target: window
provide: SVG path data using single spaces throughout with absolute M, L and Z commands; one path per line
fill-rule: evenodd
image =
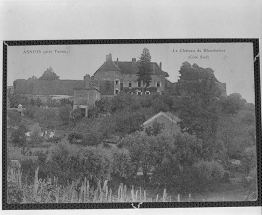
M 117 86 L 119 83 L 119 81 L 117 79 L 115 83 Z
M 142 92 L 141 91 L 137 91 L 137 95 L 142 95 Z
M 145 94 L 150 95 L 150 91 L 146 91 Z
M 121 82 L 120 85 L 120 90 L 123 90 L 123 82 Z
M 118 94 L 119 92 L 119 90 L 117 88 L 115 91 L 115 94 Z
M 158 80 L 156 83 L 157 87 L 160 87 L 160 82 Z
M 129 83 L 129 87 L 132 87 L 132 83 L 130 81 Z
M 141 82 L 138 82 L 138 87 L 141 87 Z

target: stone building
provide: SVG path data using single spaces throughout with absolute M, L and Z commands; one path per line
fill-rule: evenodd
M 132 61 L 118 61 L 118 57 L 116 61 L 112 61 L 112 55 L 110 54 L 106 56 L 106 60 L 94 74 L 93 79 L 98 81 L 100 86 L 102 98 L 104 96 L 113 96 L 117 94 L 121 91 L 127 92 L 128 93 L 140 95 L 142 92 L 141 84 L 137 82 L 137 73 L 139 70 L 139 62 L 136 61 L 136 58 L 132 58 Z M 168 77 L 168 73 L 162 71 L 162 63 L 158 64 L 155 62 L 151 62 L 152 76 L 152 81 L 150 85 L 145 92 L 146 94 L 159 93 L 163 92 L 165 89 L 165 77 Z M 106 89 L 105 85 L 109 85 Z
M 96 101 L 101 99 L 101 93 L 100 93 L 98 84 L 95 81 L 91 80 L 90 75 L 86 75 L 85 74 L 84 79 L 79 85 L 74 88 L 73 101 L 73 110 L 79 108 L 83 110 L 85 116 L 88 116 L 88 109 L 94 107 L 95 107 L 95 103 Z

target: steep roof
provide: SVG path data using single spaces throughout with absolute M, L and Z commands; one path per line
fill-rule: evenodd
M 113 61 L 109 59 L 110 60 L 106 60 L 95 73 L 99 71 L 120 71 L 120 69 Z
M 149 119 L 143 123 L 144 126 L 156 119 L 161 116 L 163 116 L 170 120 L 172 122 L 177 122 L 181 120 L 176 116 L 169 112 L 161 112 L 163 111 L 160 112 Z
M 14 83 L 14 92 L 17 94 L 22 94 L 43 95 L 73 95 L 74 88 L 82 82 L 82 80 L 50 80 L 52 81 L 44 80 L 33 80 L 17 79 Z
M 139 67 L 140 63 L 138 62 L 133 63 L 135 62 L 117 61 L 119 62 L 115 61 L 113 62 L 120 68 L 121 72 L 121 74 L 137 74 L 138 70 L 139 72 Z M 159 66 L 156 62 L 151 62 L 151 67 L 153 76 L 154 75 L 166 75 L 165 72 L 162 71 Z

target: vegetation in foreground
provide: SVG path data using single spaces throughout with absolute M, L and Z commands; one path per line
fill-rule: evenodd
M 232 94 L 226 97 L 222 97 L 217 89 L 216 80 L 213 74 L 195 64 L 182 63 L 180 80 L 175 88 L 167 88 L 165 95 L 150 95 L 134 96 L 127 94 L 121 94 L 110 100 L 105 99 L 98 102 L 96 108 L 90 111 L 89 118 L 83 118 L 80 111 L 72 111 L 72 104 L 64 99 L 60 103 L 50 100 L 44 105 L 41 101 L 29 100 L 21 96 L 15 95 L 10 99 L 12 105 L 22 103 L 26 109 L 23 118 L 14 110 L 8 112 L 8 136 L 9 160 L 18 159 L 22 166 L 21 184 L 15 184 L 10 181 L 8 189 L 10 203 L 27 201 L 35 202 L 24 189 L 30 193 L 36 184 L 41 184 L 36 188 L 48 194 L 47 181 L 51 178 L 58 178 L 56 186 L 60 187 L 58 200 L 51 200 L 52 193 L 58 192 L 56 187 L 51 193 L 48 201 L 60 201 L 60 194 L 67 191 L 73 184 L 79 195 L 82 186 L 87 187 L 87 180 L 90 188 L 93 192 L 90 201 L 96 201 L 105 182 L 108 188 L 107 202 L 112 190 L 111 200 L 122 182 L 130 193 L 140 189 L 150 191 L 162 190 L 159 194 L 165 189 L 169 193 L 175 193 L 183 195 L 203 195 L 209 192 L 214 192 L 216 188 L 233 180 L 240 179 L 241 187 L 247 192 L 243 197 L 251 195 L 254 200 L 257 193 L 255 119 L 255 112 L 254 105 L 248 103 L 238 94 Z M 181 133 L 172 136 L 161 133 L 161 125 L 157 125 L 143 133 L 142 123 L 160 111 L 170 111 L 180 118 Z M 59 134 L 51 138 L 43 138 L 40 133 L 46 130 L 54 130 Z M 38 177 L 45 183 L 35 182 L 35 172 L 38 168 Z M 117 136 L 117 142 L 113 147 L 109 140 Z M 72 199 L 72 194 L 66 194 L 67 201 Z M 29 139 L 25 134 L 28 130 L 31 134 Z M 241 161 L 235 165 L 232 160 Z M 149 198 L 155 200 L 157 194 Z M 71 201 L 84 201 L 78 198 Z M 108 116 L 104 118 L 100 116 L 104 114 Z M 15 154 L 17 147 L 20 152 Z M 118 201 L 120 195 L 116 194 Z M 95 198 L 95 190 L 98 190 Z M 45 202 L 46 198 L 40 199 Z

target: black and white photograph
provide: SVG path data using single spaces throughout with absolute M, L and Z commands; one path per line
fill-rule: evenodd
M 186 42 L 172 43 L 159 42 L 145 43 L 89 44 L 31 45 L 7 46 L 6 101 L 6 133 L 5 143 L 6 148 L 7 204 L 88 203 L 122 203 L 203 202 L 233 202 L 256 201 L 258 197 L 257 170 L 257 144 L 255 82 L 254 53 L 252 42 Z

